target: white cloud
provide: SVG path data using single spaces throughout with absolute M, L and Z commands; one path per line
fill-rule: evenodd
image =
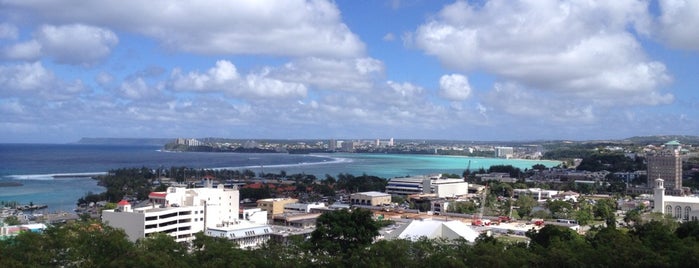
M 386 34 L 381 38 L 385 41 L 390 42 L 395 40 L 396 38 L 394 34 L 392 33 L 388 33 Z
M 496 119 L 507 118 L 513 122 L 532 121 L 552 121 L 554 125 L 563 122 L 575 122 L 579 124 L 596 122 L 598 119 L 594 109 L 594 104 L 586 100 L 580 99 L 558 99 L 553 97 L 547 92 L 539 92 L 528 90 L 516 84 L 510 83 L 496 83 L 493 90 L 484 96 L 483 103 L 479 105 L 478 110 L 485 113 L 487 110 L 489 115 L 499 117 Z
M 470 96 L 471 92 L 471 87 L 467 77 L 462 75 L 456 74 L 449 75 L 444 75 L 440 78 L 439 82 L 440 86 L 440 95 L 450 100 L 455 101 L 461 101 L 465 100 Z
M 412 40 L 416 46 L 440 59 L 446 66 L 460 71 L 483 70 L 492 73 L 505 80 L 520 83 L 526 87 L 553 92 L 565 97 L 597 100 L 633 98 L 643 104 L 667 103 L 666 95 L 657 90 L 671 80 L 663 63 L 647 59 L 640 44 L 630 32 L 629 27 L 641 33 L 648 32 L 647 3 L 636 1 L 555 1 L 551 0 L 523 1 L 489 0 L 481 6 L 471 5 L 463 0 L 447 6 L 434 18 L 418 28 Z M 641 96 L 662 96 L 652 100 L 644 100 Z
M 37 40 L 41 45 L 41 52 L 53 58 L 56 62 L 64 64 L 83 65 L 91 65 L 99 61 L 108 56 L 111 52 L 111 48 L 115 46 L 118 42 L 116 34 L 109 30 L 97 27 L 79 24 L 73 24 L 60 26 L 45 25 L 40 28 L 35 35 Z
M 107 86 L 114 81 L 114 77 L 110 74 L 105 72 L 100 72 L 95 78 L 95 80 L 100 86 L 105 87 Z
M 256 97 L 267 98 L 277 98 L 300 97 L 306 97 L 307 89 L 305 85 L 298 83 L 284 81 L 268 77 L 269 71 L 264 69 L 261 73 L 250 73 L 246 77 L 244 86 L 236 89 L 231 92 L 234 96 Z
M 210 68 L 206 73 L 201 73 L 194 71 L 188 73 L 184 73 L 179 69 L 175 69 L 171 74 L 168 84 L 172 90 L 179 91 L 220 92 L 236 97 L 251 98 L 251 99 L 262 98 L 288 98 L 305 97 L 307 93 L 307 89 L 304 84 L 275 78 L 270 76 L 270 68 L 266 68 L 256 73 L 252 72 L 243 77 L 239 74 L 234 64 L 225 60 L 219 60 L 214 67 Z
M 171 75 L 172 87 L 174 90 L 181 91 L 222 91 L 231 88 L 236 87 L 238 82 L 239 76 L 237 69 L 231 62 L 224 60 L 219 60 L 214 67 L 210 68 L 207 72 L 203 74 L 196 72 L 190 72 L 186 74 L 182 74 L 182 71 L 178 69 L 174 70 Z
M 699 1 L 691 0 L 659 0 L 661 15 L 659 19 L 658 34 L 660 38 L 674 47 L 685 49 L 699 50 L 699 21 Z
M 383 73 L 384 67 L 381 61 L 371 58 L 361 58 L 335 59 L 311 57 L 298 59 L 286 64 L 281 68 L 271 69 L 271 76 L 275 77 L 282 80 L 306 84 L 324 90 L 345 90 L 350 91 L 355 90 L 366 91 L 372 88 L 376 79 Z
M 17 43 L 5 48 L 3 52 L 5 58 L 16 60 L 24 60 L 31 61 L 39 59 L 41 55 L 41 45 L 35 40 L 25 42 Z
M 7 23 L 0 23 L 0 39 L 16 39 L 18 36 L 18 28 L 15 26 L 11 24 Z
M 334 3 L 324 0 L 293 0 L 283 1 L 259 0 L 229 1 L 225 0 L 209 1 L 157 1 L 146 5 L 137 0 L 77 1 L 71 4 L 59 0 L 38 2 L 19 0 L 5 2 L 4 6 L 11 11 L 63 23 L 71 23 L 80 22 L 139 33 L 158 39 L 164 46 L 178 50 L 206 54 L 268 54 L 288 56 L 310 56 L 351 57 L 364 55 L 364 45 L 359 39 L 341 20 L 340 12 Z
M 162 97 L 162 93 L 161 86 L 157 85 L 149 85 L 143 78 L 140 77 L 128 80 L 122 82 L 118 89 L 121 96 L 131 100 L 141 100 L 152 99 L 157 98 L 158 99 Z
M 14 65 L 10 65 L 0 66 L 0 91 L 4 97 L 38 96 L 43 99 L 52 100 L 62 100 L 69 99 L 87 90 L 87 89 L 80 80 L 68 82 L 56 77 L 53 72 L 47 69 L 38 61 L 33 63 L 25 63 Z

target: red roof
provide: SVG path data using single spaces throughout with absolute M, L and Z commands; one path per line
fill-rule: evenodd
M 167 193 L 165 192 L 152 192 L 149 194 L 149 198 L 165 198 L 167 195 Z
M 116 204 L 120 206 L 130 205 L 130 204 L 129 202 L 125 200 L 122 200 Z

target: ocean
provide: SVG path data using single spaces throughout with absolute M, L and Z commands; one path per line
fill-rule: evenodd
M 439 173 L 451 173 L 460 174 L 470 165 L 471 170 L 486 169 L 492 165 L 511 165 L 522 169 L 530 168 L 535 164 L 543 164 L 549 167 L 559 165 L 558 161 L 475 158 L 452 156 L 373 154 L 356 154 L 344 153 L 300 155 L 296 154 L 242 153 L 170 152 L 162 151 L 156 146 L 88 145 L 68 144 L 0 144 L 0 182 L 19 182 L 23 186 L 0 187 L 0 201 L 16 201 L 23 204 L 48 204 L 48 211 L 72 211 L 78 198 L 89 192 L 97 193 L 105 190 L 87 175 L 103 174 L 110 169 L 140 167 L 156 168 L 161 167 L 167 168 L 172 167 L 248 169 L 257 172 L 278 172 L 283 170 L 290 174 L 301 173 L 312 174 L 321 179 L 327 174 L 335 177 L 340 173 L 359 175 L 365 174 L 379 176 L 387 179 L 400 176 L 419 175 Z

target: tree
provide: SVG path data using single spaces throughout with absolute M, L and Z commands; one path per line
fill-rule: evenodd
M 606 198 L 608 199 L 603 199 L 599 200 L 595 203 L 594 210 L 594 215 L 604 220 L 607 225 L 612 227 L 616 226 L 616 218 L 615 216 L 616 204 L 613 199 Z
M 559 200 L 553 200 L 547 202 L 547 207 L 554 217 L 561 218 L 569 218 L 569 214 L 567 213 L 573 209 L 573 205 L 570 203 L 565 201 Z
M 346 254 L 353 249 L 361 248 L 370 244 L 378 234 L 379 229 L 376 223 L 372 218 L 372 214 L 369 210 L 359 209 L 355 209 L 351 211 L 345 210 L 339 210 L 323 214 L 317 218 L 316 229 L 312 233 L 309 241 L 312 249 L 317 252 L 332 254 L 339 253 Z
M 518 208 L 517 209 L 518 215 L 522 218 L 529 215 L 535 206 L 539 203 L 530 196 L 526 195 L 523 195 L 519 197 L 515 203 Z
M 628 211 L 625 215 L 623 219 L 627 224 L 631 224 L 632 223 L 637 224 L 641 223 L 642 220 L 640 210 L 638 209 L 635 209 Z
M 15 216 L 7 216 L 9 217 L 5 217 L 4 222 L 5 224 L 10 226 L 15 225 L 17 225 L 21 224 L 20 220 Z
M 590 223 L 594 219 L 591 206 L 586 202 L 584 200 L 580 202 L 580 206 L 576 212 L 574 213 L 574 217 L 578 224 L 582 225 L 586 225 Z

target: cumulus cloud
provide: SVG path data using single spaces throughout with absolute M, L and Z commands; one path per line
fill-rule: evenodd
M 479 110 L 484 113 L 487 111 L 491 115 L 505 116 L 514 120 L 525 120 L 530 121 L 534 120 L 549 121 L 557 123 L 565 122 L 588 123 L 594 122 L 598 119 L 594 109 L 594 104 L 586 100 L 578 99 L 557 99 L 551 96 L 549 92 L 538 92 L 529 90 L 513 83 L 496 83 L 493 90 L 484 95 L 483 104 L 479 104 Z
M 385 34 L 382 38 L 382 40 L 389 42 L 394 41 L 396 38 L 394 34 L 392 33 L 389 33 Z
M 252 72 L 243 77 L 239 74 L 234 64 L 229 61 L 223 60 L 218 60 L 215 66 L 203 73 L 196 71 L 185 73 L 180 69 L 176 69 L 172 72 L 168 83 L 173 90 L 178 91 L 221 92 L 235 97 L 252 98 L 284 98 L 305 97 L 307 93 L 307 89 L 304 84 L 291 81 L 287 81 L 270 77 L 270 68 L 265 68 L 258 72 Z
M 33 63 L 25 63 L 21 64 L 0 66 L 0 91 L 4 97 L 12 97 L 35 96 L 48 100 L 62 100 L 69 99 L 81 93 L 85 92 L 87 88 L 80 80 L 70 81 L 65 81 L 55 76 L 54 73 L 47 69 L 38 61 Z
M 363 58 L 335 59 L 311 57 L 294 60 L 280 68 L 271 69 L 271 75 L 280 79 L 288 81 L 306 84 L 324 90 L 345 90 L 349 91 L 356 90 L 365 91 L 371 89 L 374 85 L 375 79 L 384 72 L 384 67 L 381 61 L 369 57 Z
M 7 23 L 0 23 L 0 39 L 16 39 L 18 36 L 18 31 L 17 27 L 11 24 Z
M 663 63 L 647 59 L 640 44 L 628 29 L 632 28 L 641 33 L 648 33 L 649 23 L 646 3 L 638 1 L 519 1 L 489 0 L 481 6 L 472 5 L 464 1 L 460 1 L 446 7 L 434 18 L 419 27 L 413 37 L 413 43 L 427 53 L 440 59 L 442 63 L 451 68 L 464 71 L 483 70 L 492 73 L 505 80 L 520 83 L 526 87 L 553 92 L 566 96 L 599 100 L 625 97 L 662 96 L 658 99 L 646 100 L 636 97 L 642 104 L 663 103 L 669 99 L 657 90 L 671 80 Z
M 157 98 L 158 99 L 162 97 L 162 85 L 149 85 L 142 77 L 139 77 L 124 81 L 123 81 L 117 90 L 120 94 L 120 96 L 131 100 L 141 100 L 152 99 Z
M 351 57 L 364 55 L 364 45 L 360 40 L 341 20 L 340 12 L 335 4 L 326 0 L 298 0 L 280 1 L 264 0 L 228 1 L 185 1 L 181 2 L 159 1 L 145 5 L 140 1 L 135 0 L 79 1 L 31 1 L 10 0 L 3 3 L 8 10 L 28 16 L 38 16 L 62 23 L 72 23 L 76 21 L 139 33 L 158 39 L 164 46 L 177 50 L 206 54 L 268 54 L 288 56 L 308 56 Z
M 25 42 L 17 43 L 4 48 L 3 54 L 5 58 L 9 59 L 18 60 L 24 60 L 31 61 L 39 59 L 41 55 L 41 45 L 35 40 Z
M 465 100 L 470 97 L 471 91 L 471 87 L 467 77 L 459 74 L 453 74 L 449 75 L 444 75 L 440 78 L 439 82 L 440 86 L 440 95 L 444 97 L 449 100 L 456 101 L 461 101 Z
M 116 34 L 109 30 L 97 27 L 79 24 L 72 24 L 59 26 L 45 25 L 40 28 L 35 35 L 37 40 L 41 45 L 41 51 L 54 59 L 57 63 L 79 65 L 91 65 L 101 60 L 109 55 L 112 48 L 119 42 Z
M 659 19 L 658 34 L 661 39 L 674 47 L 693 50 L 699 50 L 699 24 L 699 2 L 692 0 L 659 0 L 661 15 Z
M 176 69 L 171 73 L 172 81 L 172 89 L 179 91 L 220 91 L 235 87 L 239 79 L 239 75 L 235 66 L 231 62 L 224 60 L 219 60 L 214 67 L 210 68 L 206 73 L 200 73 L 196 71 L 183 74 L 180 69 Z

